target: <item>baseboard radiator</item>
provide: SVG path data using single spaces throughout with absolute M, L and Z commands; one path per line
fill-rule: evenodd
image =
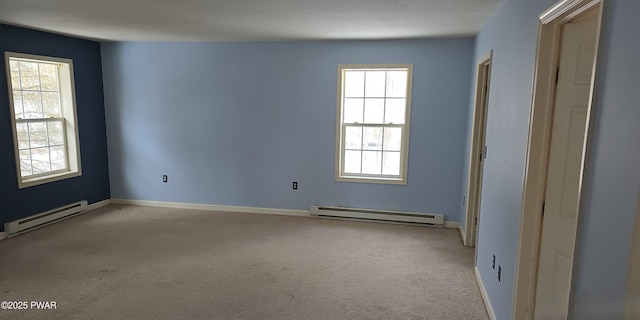
M 441 214 L 431 214 L 391 211 L 353 208 L 325 206 L 312 206 L 310 212 L 312 216 L 346 218 L 379 221 L 385 221 L 409 223 L 422 224 L 434 226 L 444 226 L 444 216 Z
M 43 227 L 50 224 L 69 218 L 86 211 L 87 207 L 87 200 L 82 201 L 70 204 L 54 209 L 10 222 L 4 224 L 4 228 L 8 238 Z

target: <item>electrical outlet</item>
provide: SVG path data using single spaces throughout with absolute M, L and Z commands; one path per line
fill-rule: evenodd
M 498 269 L 498 278 L 497 276 L 499 283 L 501 280 L 501 267 L 499 264 Z
M 169 182 L 168 181 L 168 177 L 167 175 L 163 175 L 162 177 L 162 181 L 165 183 Z
M 496 263 L 496 257 L 494 253 L 492 263 L 492 269 L 496 270 L 495 269 Z
M 293 190 L 297 190 L 298 188 L 298 182 L 296 181 L 294 181 L 292 185 L 293 189 Z

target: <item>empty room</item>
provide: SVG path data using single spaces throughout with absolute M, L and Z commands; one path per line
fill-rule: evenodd
M 640 134 L 640 46 L 632 36 L 640 27 L 640 2 L 624 0 L 523 0 L 167 1 L 2 0 L 0 8 L 0 162 L 0 319 L 640 319 L 640 144 L 636 141 Z

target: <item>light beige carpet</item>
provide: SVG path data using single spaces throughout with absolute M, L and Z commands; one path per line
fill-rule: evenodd
M 488 319 L 473 273 L 473 249 L 462 247 L 459 230 L 312 218 L 112 205 L 14 238 L 0 241 L 0 301 L 56 301 L 57 310 L 0 310 L 0 319 Z

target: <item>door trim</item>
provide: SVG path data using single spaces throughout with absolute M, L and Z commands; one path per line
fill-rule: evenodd
M 632 243 L 632 249 L 630 253 L 630 258 L 627 281 L 627 295 L 626 302 L 625 319 L 637 319 L 640 315 L 640 196 L 639 194 L 635 220 L 635 228 Z
M 556 72 L 559 61 L 560 38 L 563 25 L 588 10 L 602 5 L 605 0 L 562 0 L 539 16 L 538 35 L 532 100 L 523 187 L 523 197 L 521 211 L 514 291 L 512 315 L 512 319 L 532 319 L 535 305 L 540 239 L 542 228 L 542 211 L 546 188 L 549 152 L 556 84 Z M 584 171 L 585 155 L 589 154 L 590 129 L 592 125 L 593 84 L 596 77 L 602 10 L 600 10 L 596 39 L 597 39 L 587 116 L 585 146 L 583 153 L 583 161 L 580 176 L 580 195 L 582 195 L 582 183 Z M 582 219 L 578 216 L 577 238 L 579 238 Z
M 478 216 L 481 185 L 481 180 L 480 157 L 482 154 L 485 141 L 487 105 L 490 84 L 491 68 L 493 54 L 493 50 L 491 50 L 477 61 L 477 65 L 475 95 L 474 109 L 473 114 L 472 133 L 469 156 L 468 179 L 465 210 L 466 214 L 465 227 L 463 241 L 464 246 L 475 247 L 476 243 L 476 238 L 474 221 Z

